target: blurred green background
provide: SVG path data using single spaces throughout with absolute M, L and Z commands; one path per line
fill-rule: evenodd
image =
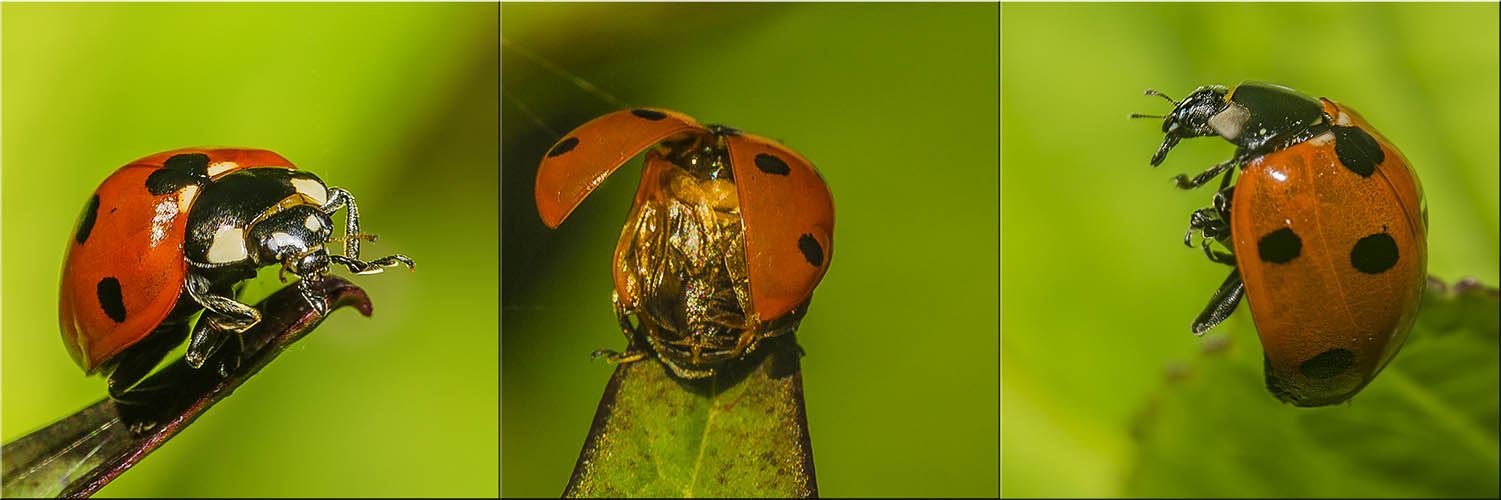
M 832 189 L 837 213 L 833 259 L 798 333 L 811 438 L 820 493 L 827 496 L 993 496 L 998 494 L 997 179 L 998 6 L 994 4 L 503 4 L 503 116 L 503 492 L 508 496 L 554 496 L 563 492 L 613 367 L 588 361 L 591 350 L 625 347 L 610 306 L 610 259 L 639 179 L 639 159 L 620 169 L 554 232 L 537 219 L 532 193 L 537 162 L 562 134 L 596 116 L 628 106 L 661 106 L 779 140 L 813 160 Z M 590 85 L 624 102 L 615 102 L 585 88 Z
M 343 310 L 193 425 L 100 492 L 108 496 L 494 496 L 498 494 L 498 240 L 498 6 L 494 4 L 402 4 L 100 3 L 3 5 L 3 308 L 3 437 L 7 442 L 90 404 L 105 394 L 102 377 L 86 378 L 68 357 L 59 339 L 56 299 L 64 246 L 83 203 L 103 178 L 129 160 L 160 151 L 199 144 L 269 148 L 357 196 L 365 230 L 381 237 L 363 250 L 373 257 L 401 251 L 418 261 L 418 271 L 350 278 L 368 289 L 376 309 L 371 319 Z M 251 289 L 262 296 L 277 285 L 274 270 Z
M 1212 189 L 1183 192 L 1168 181 L 1178 173 L 1196 173 L 1230 156 L 1234 146 L 1213 138 L 1185 141 L 1155 170 L 1147 162 L 1162 139 L 1159 119 L 1128 120 L 1130 112 L 1161 114 L 1171 105 L 1141 92 L 1152 87 L 1180 100 L 1199 85 L 1262 79 L 1351 105 L 1399 147 L 1420 174 L 1430 209 L 1429 273 L 1449 281 L 1472 275 L 1493 286 L 1498 283 L 1498 9 L 1495 3 L 1445 4 L 1006 4 L 1002 9 L 1002 332 L 1002 479 L 1005 496 L 1121 496 L 1136 453 L 1130 430 L 1150 398 L 1202 345 L 1187 329 L 1228 271 L 1181 244 L 1190 211 L 1208 204 Z M 1401 354 L 1351 405 L 1311 411 L 1273 403 L 1247 409 L 1256 419 L 1282 422 L 1300 412 L 1344 412 L 1359 420 L 1362 396 L 1388 400 L 1405 360 Z M 1218 330 L 1254 352 L 1243 383 L 1261 390 L 1259 347 L 1245 307 Z M 1254 496 L 1277 477 L 1249 475 L 1221 486 L 1220 496 Z M 1358 494 L 1359 474 L 1323 476 L 1320 495 Z M 1205 447 L 1200 462 L 1183 468 L 1180 475 L 1193 476 L 1229 455 L 1249 452 Z M 1351 434 L 1350 439 L 1371 439 L 1374 453 L 1404 449 L 1380 436 Z M 1274 457 L 1297 446 L 1268 441 L 1255 455 Z M 1224 421 L 1205 423 L 1235 434 L 1236 427 Z M 1445 455 L 1395 457 L 1419 462 Z M 1324 464 L 1344 458 L 1321 456 Z

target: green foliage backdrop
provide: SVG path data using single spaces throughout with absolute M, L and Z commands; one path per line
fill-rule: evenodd
M 377 256 L 400 251 L 416 259 L 419 271 L 350 278 L 368 289 L 376 310 L 372 319 L 344 310 L 169 443 L 100 492 L 109 496 L 494 496 L 498 494 L 498 174 L 498 6 L 491 4 L 418 4 L 88 3 L 3 5 L 3 294 L 3 437 L 7 442 L 104 397 L 104 379 L 83 377 L 59 340 L 56 297 L 65 241 L 89 193 L 114 169 L 140 156 L 187 145 L 266 147 L 358 196 L 365 230 L 381 237 L 363 250 Z M 250 290 L 262 296 L 277 286 L 274 268 Z
M 536 166 L 545 151 L 569 129 L 625 105 L 666 107 L 782 141 L 814 161 L 831 187 L 837 214 L 833 260 L 798 334 L 818 487 L 827 496 L 990 496 L 998 494 L 997 183 L 998 6 L 994 4 L 503 4 L 503 116 L 503 494 L 521 496 L 558 496 L 569 478 L 612 367 L 588 361 L 591 350 L 625 346 L 610 307 L 610 259 L 639 177 L 639 160 L 620 169 L 554 232 L 538 220 L 531 195 Z M 584 89 L 582 82 L 618 97 L 619 105 Z M 577 81 L 548 70 L 550 64 L 578 76 Z
M 1471 275 L 1493 286 L 1498 283 L 1498 10 L 1496 4 L 1343 4 L 1278 3 L 1129 4 L 1008 4 L 1002 7 L 1002 475 L 1005 496 L 1116 496 L 1142 492 L 1125 488 L 1130 471 L 1163 464 L 1140 463 L 1130 430 L 1170 372 L 1177 375 L 1202 346 L 1187 328 L 1227 272 L 1181 244 L 1190 211 L 1209 204 L 1210 189 L 1184 193 L 1168 181 L 1177 173 L 1195 173 L 1229 156 L 1234 147 L 1212 139 L 1187 140 L 1156 170 L 1147 163 L 1162 138 L 1159 120 L 1127 120 L 1131 112 L 1159 114 L 1171 109 L 1162 99 L 1141 95 L 1149 87 L 1181 99 L 1199 85 L 1262 79 L 1350 104 L 1402 149 L 1421 177 L 1430 209 L 1429 272 L 1448 281 Z M 1209 445 L 1178 453 L 1197 457 L 1175 470 L 1158 470 L 1159 478 L 1196 477 L 1234 457 L 1266 457 L 1261 462 L 1314 456 L 1324 461 L 1381 460 L 1413 475 L 1428 453 L 1403 455 L 1423 438 L 1339 428 L 1348 435 L 1290 436 L 1299 442 L 1263 441 L 1247 449 Z M 1248 431 L 1224 414 L 1251 416 L 1247 421 L 1282 424 L 1342 412 L 1350 419 L 1381 420 L 1364 411 L 1394 401 L 1420 350 L 1403 353 L 1351 405 L 1310 411 L 1277 404 L 1217 407 L 1225 402 L 1206 399 L 1189 420 L 1231 436 Z M 1204 490 L 1146 490 L 1193 496 L 1362 495 L 1361 470 L 1330 466 L 1315 485 L 1283 484 L 1260 468 L 1243 469 Z M 1247 367 L 1218 391 L 1260 390 L 1259 345 L 1244 306 L 1221 329 Z M 1357 455 L 1313 455 L 1306 452 L 1311 441 L 1377 440 Z M 1494 450 L 1496 424 L 1493 408 L 1477 423 Z M 1445 495 L 1447 490 L 1391 489 L 1378 494 Z M 1488 364 L 1473 365 L 1477 374 L 1494 368 L 1495 332 L 1490 332 Z M 1454 481 L 1494 486 L 1495 477 L 1455 477 Z

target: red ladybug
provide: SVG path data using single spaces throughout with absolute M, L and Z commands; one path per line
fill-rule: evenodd
M 1194 212 L 1184 241 L 1192 247 L 1192 232 L 1201 232 L 1203 249 L 1211 260 L 1236 266 L 1191 327 L 1199 335 L 1226 319 L 1245 294 L 1264 348 L 1267 387 L 1279 400 L 1300 406 L 1318 406 L 1344 402 L 1368 384 L 1398 352 L 1414 321 L 1426 280 L 1426 205 L 1417 175 L 1401 152 L 1350 107 L 1325 98 L 1316 99 L 1282 86 L 1248 81 L 1234 88 L 1202 86 L 1164 117 L 1165 139 L 1150 162 L 1155 167 L 1181 138 L 1220 136 L 1238 147 L 1233 157 L 1193 178 L 1176 177 L 1179 188 L 1194 188 L 1224 174 L 1211 206 Z M 1233 250 L 1233 254 L 1211 249 L 1214 241 Z M 1239 182 L 1229 185 L 1237 165 L 1242 170 Z
M 711 377 L 717 364 L 748 354 L 763 339 L 792 332 L 802 318 L 813 291 L 831 264 L 834 215 L 832 196 L 817 170 L 801 155 L 776 142 L 728 127 L 700 124 L 690 116 L 664 109 L 638 108 L 603 115 L 573 130 L 549 150 L 539 167 L 534 191 L 539 215 L 549 227 L 556 228 L 604 179 L 637 153 L 647 150 L 640 186 L 614 255 L 615 311 L 632 348 L 613 357 L 619 362 L 633 361 L 647 355 L 636 334 L 681 378 Z M 631 325 L 630 315 L 637 317 L 639 326 Z
M 104 180 L 89 199 L 68 242 L 60 289 L 59 313 L 63 340 L 73 360 L 89 374 L 107 373 L 110 395 L 118 397 L 135 384 L 188 335 L 189 318 L 199 310 L 205 311 L 194 328 L 185 358 L 196 369 L 228 339 L 258 323 L 262 312 L 235 300 L 235 284 L 254 276 L 258 268 L 276 263 L 299 277 L 303 295 L 318 312 L 324 312 L 324 300 L 310 285 L 337 263 L 356 273 L 373 273 L 399 263 L 414 265 L 409 258 L 396 254 L 367 262 L 359 260 L 359 239 L 375 237 L 359 232 L 357 208 L 352 194 L 338 187 L 327 187 L 315 174 L 297 169 L 282 156 L 266 150 L 189 148 L 154 154 L 129 163 Z M 331 213 L 348 206 L 344 255 L 330 255 L 324 245 L 333 239 Z

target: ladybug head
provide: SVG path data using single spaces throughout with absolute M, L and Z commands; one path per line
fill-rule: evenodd
M 333 223 L 326 213 L 312 205 L 297 205 L 268 216 L 255 224 L 247 234 L 248 242 L 254 246 L 252 254 L 257 265 L 281 264 L 283 273 L 289 271 L 297 275 L 305 282 L 314 281 L 327 272 L 331 260 L 324 245 L 331 237 Z M 309 296 L 309 301 L 316 307 L 322 306 L 322 301 Z
M 1228 106 L 1226 99 L 1228 89 L 1220 84 L 1200 87 L 1182 101 L 1173 101 L 1170 97 L 1149 88 L 1145 95 L 1156 95 L 1174 103 L 1174 109 L 1167 115 L 1155 115 L 1133 114 L 1132 118 L 1148 117 L 1153 118 L 1164 118 L 1162 130 L 1166 135 L 1163 142 L 1152 158 L 1151 165 L 1156 166 L 1162 162 L 1166 155 L 1181 139 L 1219 134 L 1210 125 L 1210 120 Z
M 741 134 L 738 130 L 718 125 L 710 125 L 711 134 L 701 134 L 676 142 L 663 142 L 670 147 L 665 158 L 686 171 L 699 181 L 724 180 L 735 180 L 728 160 L 728 152 L 723 140 L 724 136 Z

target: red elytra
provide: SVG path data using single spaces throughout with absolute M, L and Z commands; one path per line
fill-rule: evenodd
M 1267 359 L 1269 386 L 1300 405 L 1313 406 L 1340 402 L 1364 387 L 1397 353 L 1414 321 L 1426 279 L 1426 218 L 1420 182 L 1405 157 L 1351 108 L 1322 98 L 1323 111 L 1333 119 L 1331 131 L 1251 160 L 1235 185 L 1230 225 L 1239 271 Z M 1380 158 L 1360 158 L 1347 152 L 1343 159 L 1335 144 L 1365 141 L 1366 136 L 1379 146 Z
M 171 192 L 156 194 L 147 189 L 147 178 L 164 167 L 165 160 L 183 153 L 199 153 L 209 156 L 209 175 L 214 178 L 246 168 L 265 166 L 296 168 L 279 154 L 267 150 L 232 148 L 188 148 L 153 154 L 128 163 L 103 181 L 93 194 L 70 239 L 61 280 L 59 310 L 62 337 L 72 359 L 89 374 L 93 374 L 112 357 L 146 337 L 176 306 L 188 267 L 183 255 L 187 218 L 199 189 L 193 184 Z
M 832 195 L 818 172 L 803 156 L 774 141 L 723 127 L 706 127 L 688 115 L 660 108 L 636 108 L 603 115 L 576 128 L 551 148 L 539 166 L 534 194 L 539 214 L 547 226 L 556 228 L 599 184 L 629 159 L 659 143 L 697 137 L 722 139 L 732 168 L 745 235 L 745 250 L 754 315 L 763 321 L 782 316 L 808 299 L 828 268 L 832 256 L 833 210 Z M 668 161 L 656 161 L 649 154 L 635 203 L 660 194 L 660 187 L 647 181 L 673 165 Z M 615 283 L 618 292 L 625 297 L 634 295 L 616 264 Z M 618 265 L 623 249 L 617 247 L 615 258 Z
M 1202 235 L 1200 246 L 1209 260 L 1235 267 L 1189 328 L 1199 336 L 1225 320 L 1246 297 L 1265 351 L 1265 384 L 1277 399 L 1298 406 L 1324 406 L 1348 400 L 1369 383 L 1396 354 L 1413 324 L 1426 282 L 1426 207 L 1418 177 L 1405 157 L 1355 111 L 1330 99 L 1316 98 L 1277 84 L 1249 80 L 1237 86 L 1203 85 L 1179 102 L 1153 89 L 1146 92 L 1174 103 L 1168 115 L 1131 115 L 1162 118 L 1163 141 L 1149 162 L 1156 167 L 1181 139 L 1219 136 L 1237 147 L 1235 155 L 1193 177 L 1181 174 L 1173 180 L 1182 190 L 1200 187 L 1219 177 L 1221 182 L 1210 206 L 1194 211 L 1183 241 L 1191 247 L 1195 231 Z M 1215 243 L 1231 248 L 1233 254 L 1212 249 Z M 1230 182 L 1238 170 L 1241 178 L 1232 186 Z

